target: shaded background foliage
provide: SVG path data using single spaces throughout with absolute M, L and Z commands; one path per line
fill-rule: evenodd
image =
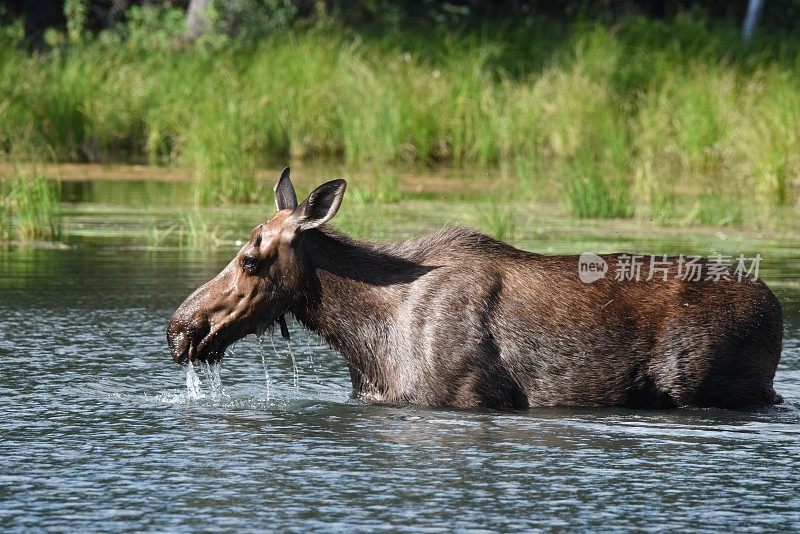
M 712 20 L 741 23 L 747 8 L 747 1 L 703 0 L 600 0 L 531 1 L 509 0 L 504 1 L 472 0 L 453 1 L 431 0 L 416 1 L 362 0 L 233 0 L 229 2 L 216 2 L 215 8 L 225 30 L 231 34 L 246 32 L 263 32 L 298 21 L 308 21 L 332 15 L 345 24 L 358 25 L 446 24 L 452 29 L 465 29 L 490 19 L 511 25 L 530 24 L 534 17 L 571 18 L 577 17 L 611 23 L 623 17 L 641 15 L 657 19 L 668 18 L 680 13 L 693 10 Z M 46 28 L 67 29 L 68 4 L 82 5 L 85 10 L 85 29 L 96 32 L 127 20 L 132 6 L 157 6 L 186 9 L 192 0 L 92 0 L 88 1 L 60 0 L 7 0 L 0 8 L 0 23 L 23 18 L 27 42 L 40 47 Z M 762 24 L 772 30 L 796 31 L 799 26 L 800 0 L 768 0 L 761 15 Z

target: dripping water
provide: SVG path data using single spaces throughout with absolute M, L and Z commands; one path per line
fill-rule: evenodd
M 316 384 L 320 385 L 319 373 L 320 375 L 320 370 L 316 364 L 314 358 L 314 353 L 313 348 L 307 339 L 306 342 L 300 349 L 301 354 L 304 352 L 309 355 L 309 364 L 311 368 L 312 372 L 312 377 Z
M 271 381 L 269 373 L 265 355 L 266 351 L 264 345 L 264 335 L 263 333 L 257 336 L 258 343 L 266 382 L 266 400 L 269 401 L 271 397 Z
M 296 359 L 294 355 L 290 339 L 286 339 L 287 346 L 289 354 L 291 359 L 293 370 L 293 386 L 296 391 L 299 387 L 299 371 L 296 363 Z M 270 333 L 270 341 L 272 345 L 273 351 L 276 356 L 281 356 L 277 349 L 274 342 L 274 337 L 272 333 Z
M 296 391 L 299 387 L 299 372 L 292 346 L 291 342 L 288 338 L 286 341 L 288 350 L 291 358 L 293 369 L 293 384 Z
M 182 370 L 186 380 L 187 393 L 188 399 L 200 399 L 204 397 L 201 387 L 202 384 L 191 363 L 182 364 Z
M 220 371 L 221 369 L 221 362 L 212 363 L 204 362 L 204 373 L 208 383 L 210 384 L 211 394 L 211 399 L 216 399 L 223 394 Z

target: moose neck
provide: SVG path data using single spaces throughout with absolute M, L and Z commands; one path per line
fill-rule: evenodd
M 290 310 L 306 326 L 320 335 L 346 357 L 354 388 L 358 393 L 385 396 L 390 394 L 392 369 L 405 364 L 396 360 L 402 351 L 396 351 L 398 342 L 393 336 L 409 286 L 431 269 L 391 253 L 391 249 L 357 241 L 327 228 L 305 232 L 300 249 L 304 251 L 300 296 Z

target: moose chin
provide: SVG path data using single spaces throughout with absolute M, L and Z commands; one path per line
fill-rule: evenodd
M 668 275 L 645 281 L 620 281 L 608 276 L 590 284 L 580 281 L 577 256 L 548 256 L 526 252 L 469 229 L 449 228 L 406 242 L 380 245 L 355 240 L 325 225 L 340 208 L 347 182 L 335 179 L 318 187 L 299 206 L 287 167 L 274 188 L 278 213 L 252 230 L 249 240 L 218 275 L 191 294 L 172 316 L 166 336 L 175 362 L 219 361 L 230 344 L 252 333 L 260 333 L 277 322 L 288 336 L 283 316 L 288 313 L 344 355 L 356 396 L 382 402 L 514 410 L 537 406 L 611 406 L 665 408 L 684 406 L 734 408 L 757 407 L 783 402 L 771 387 L 781 353 L 783 322 L 781 306 L 766 284 L 752 277 L 689 281 L 676 275 L 674 265 Z M 619 254 L 601 257 L 609 263 L 619 259 Z

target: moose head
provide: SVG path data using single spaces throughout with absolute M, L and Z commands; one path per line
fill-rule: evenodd
M 261 334 L 278 321 L 284 338 L 288 335 L 283 316 L 290 308 L 295 297 L 301 290 L 300 285 L 303 275 L 305 234 L 329 221 L 339 209 L 347 183 L 340 179 L 327 182 L 318 187 L 299 206 L 288 166 L 282 173 L 275 187 L 277 214 L 253 229 L 248 240 L 228 265 L 215 277 L 192 293 L 173 314 L 167 329 L 167 339 L 173 359 L 181 364 L 196 361 L 216 362 L 222 358 L 227 347 L 249 334 Z

